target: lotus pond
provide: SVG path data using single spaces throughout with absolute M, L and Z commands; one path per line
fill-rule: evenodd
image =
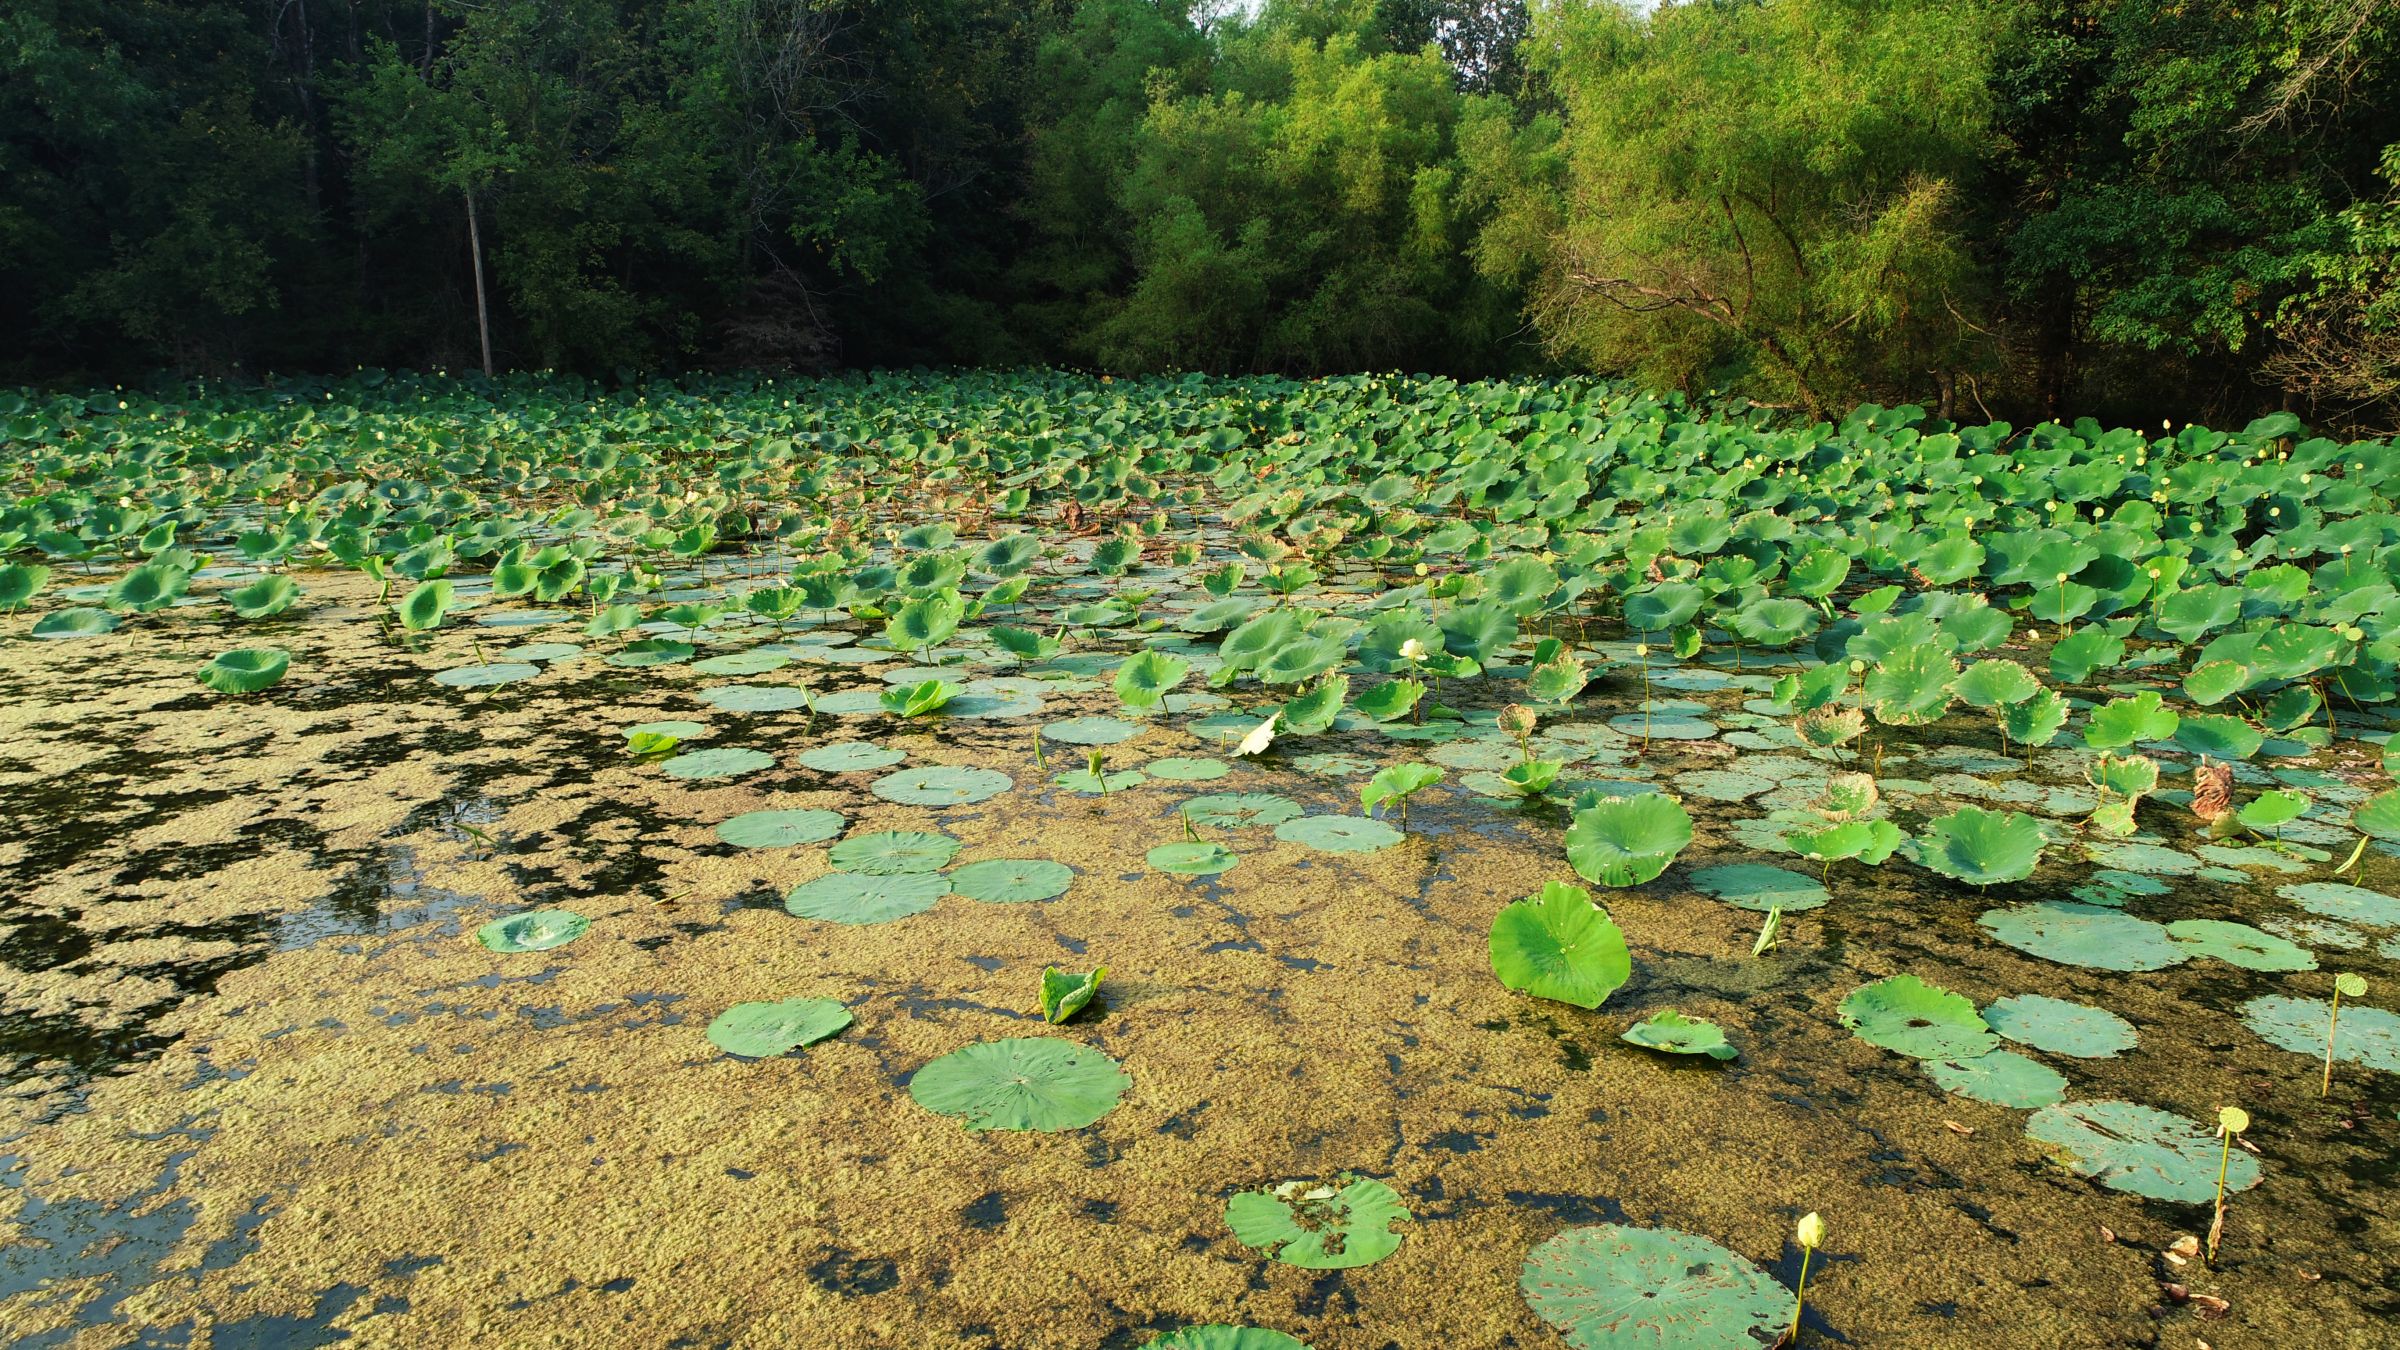
M 1799 429 L 1589 382 L 1087 380 L 1064 375 L 906 375 L 600 389 L 369 375 L 156 397 L 0 394 L 10 477 L 1 523 L 0 1323 L 15 1346 L 591 1345 L 992 1347 L 1740 1347 L 1807 1346 L 2389 1346 L 2400 1283 L 2393 1162 L 2400 1129 L 2399 452 L 2311 438 L 2288 416 L 2229 431 L 1938 425 L 1910 407 Z

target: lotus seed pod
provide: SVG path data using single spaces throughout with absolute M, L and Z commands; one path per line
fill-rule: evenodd
M 1531 735 L 1537 726 L 1537 717 L 1534 710 L 1521 704 L 1512 703 L 1501 709 L 1498 718 L 1499 729 L 1513 738 L 1522 739 Z
M 2356 998 L 2364 996 L 2368 989 L 2368 984 L 2364 977 L 2354 973 L 2345 973 L 2338 976 L 2335 982 L 2337 991 L 2344 997 Z
M 2241 1133 L 2247 1129 L 2251 1120 L 2245 1111 L 2237 1107 L 2223 1107 L 2218 1113 L 2218 1120 L 2222 1131 L 2229 1135 Z

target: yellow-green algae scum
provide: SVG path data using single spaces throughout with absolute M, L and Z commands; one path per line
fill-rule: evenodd
M 1558 1346 L 1516 1293 L 1526 1251 L 1563 1227 L 1609 1219 L 1705 1233 L 1792 1281 L 1796 1216 L 1820 1210 L 1832 1233 L 1811 1274 L 1811 1343 L 1868 1346 L 2390 1346 L 2392 1098 L 2355 1068 L 2319 1103 L 2312 1065 L 2243 1031 L 2230 1009 L 2282 981 L 2206 961 L 2130 978 L 2036 962 L 1983 938 L 1972 919 L 1993 897 L 1926 887 L 1903 865 L 1837 873 L 1832 906 L 1790 918 L 1779 951 L 1748 957 L 1757 918 L 1692 892 L 1690 869 L 1746 855 L 1700 802 L 1700 839 L 1659 883 L 1604 898 L 1633 945 L 1636 978 L 1595 1014 L 1514 995 L 1490 976 L 1485 935 L 1496 907 L 1568 872 L 1556 823 L 1467 798 L 1420 803 L 1407 842 L 1374 854 L 1323 855 L 1255 830 L 1216 832 L 1243 860 L 1215 882 L 1153 872 L 1143 852 L 1179 837 L 1176 783 L 1087 798 L 1047 790 L 1028 721 L 908 732 L 884 722 L 710 713 L 690 672 L 573 667 L 490 693 L 440 689 L 425 674 L 473 657 L 461 631 L 411 655 L 382 644 L 357 579 L 311 576 L 308 618 L 283 630 L 296 678 L 264 698 L 223 700 L 196 690 L 189 671 L 232 635 L 203 616 L 68 644 L 5 643 L 1 791 L 22 823 L 6 842 L 10 1014 L 151 1037 L 119 1073 L 24 1067 L 1 1132 L 5 1339 L 36 1345 L 387 1345 L 1136 1347 L 1158 1329 L 1211 1320 L 1274 1326 L 1325 1347 Z M 2141 1047 L 2118 1060 L 2063 1062 L 2075 1099 L 2122 1096 L 2202 1120 L 2230 1101 L 2250 1109 L 2267 1180 L 2234 1202 L 2218 1271 L 2160 1254 L 2208 1214 L 2099 1190 L 2043 1157 L 2017 1112 L 1943 1094 L 1909 1065 L 1843 1032 L 1834 1005 L 1857 983 L 1915 972 L 1977 1000 L 2035 989 L 2108 1005 L 2140 1026 Z M 710 828 L 742 810 L 839 806 L 851 829 L 941 828 L 978 857 L 1058 857 L 1079 874 L 1056 902 L 1000 906 L 951 897 L 926 914 L 867 928 L 795 920 L 776 901 L 825 866 L 823 848 L 737 851 Z M 1055 1031 L 1119 1059 L 1134 1085 L 1097 1125 L 1067 1134 L 971 1133 L 908 1098 L 911 1071 L 967 1043 L 1042 1031 L 1029 1012 L 1042 968 L 1109 966 L 1103 1013 Z M 620 754 L 622 728 L 656 716 L 708 722 L 709 742 L 793 752 L 863 730 L 934 761 L 1000 767 L 1019 787 L 985 805 L 942 812 L 888 805 L 860 790 L 868 778 L 777 770 L 723 783 L 681 783 Z M 1388 1179 L 1417 1215 L 1395 1256 L 1322 1275 L 1277 1264 L 1233 1241 L 1221 1218 L 1230 1191 L 1349 1170 Z M 702 1028 L 735 1001 L 837 997 L 856 1024 L 806 1052 L 758 1063 L 719 1054 Z M 1721 1022 L 1744 1052 L 1728 1067 L 1658 1057 L 1615 1040 L 1629 1022 L 1668 1005 Z M 590 915 L 590 934 L 551 952 L 498 956 L 472 941 L 476 922 L 536 902 Z M 1287 792 L 1315 810 L 1355 810 L 1355 784 L 1244 764 L 1206 790 Z M 1220 750 L 1165 721 L 1109 753 L 1112 765 Z M 1657 743 L 1645 761 L 1666 770 L 1723 765 L 1723 746 Z M 1586 719 L 1638 707 L 1639 685 L 1619 675 L 1585 696 Z M 2058 850 L 2022 895 L 2061 893 L 2081 870 Z M 231 972 L 177 996 L 172 963 L 215 962 Z M 2162 1293 L 2162 1281 L 2227 1301 L 2217 1319 Z M 1106 691 L 1051 702 L 1051 717 L 1108 706 Z M 79 953 L 53 970 L 19 964 L 34 947 Z

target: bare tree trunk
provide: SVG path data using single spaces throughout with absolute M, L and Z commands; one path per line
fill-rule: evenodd
M 478 223 L 472 191 L 470 187 L 464 190 L 465 201 L 470 234 L 470 248 L 473 271 L 483 371 L 488 380 L 495 374 L 489 332 L 488 309 Z

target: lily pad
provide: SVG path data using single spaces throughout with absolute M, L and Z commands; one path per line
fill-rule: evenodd
M 2046 1052 L 2080 1058 L 2105 1058 L 2134 1048 L 2139 1035 L 2131 1024 L 2108 1010 L 2038 994 L 2019 994 L 1998 999 L 1985 1008 L 1984 1017 L 1993 1030 L 2007 1038 Z
M 1131 739 L 1142 731 L 1140 726 L 1115 718 L 1103 716 L 1087 716 L 1049 724 L 1042 727 L 1042 735 L 1048 739 L 1076 745 L 1112 745 Z
M 1375 851 L 1400 842 L 1406 837 L 1400 830 L 1382 820 L 1358 816 L 1328 814 L 1302 817 L 1284 822 L 1275 831 L 1276 839 L 1335 853 L 1358 853 Z
M 1997 1050 L 1966 1060 L 1927 1060 L 1923 1068 L 1942 1089 L 1985 1103 L 2016 1109 L 2034 1109 L 2062 1101 L 2069 1087 L 2067 1080 L 2050 1067 L 2010 1050 Z
M 1020 903 L 1051 900 L 1067 892 L 1076 874 L 1068 865 L 1048 860 L 994 859 L 963 865 L 948 875 L 949 891 L 974 900 L 1001 903 Z
M 1279 825 L 1302 816 L 1303 808 L 1299 802 L 1279 795 L 1262 793 L 1212 794 L 1191 798 L 1181 805 L 1178 813 L 1196 825 L 1224 829 Z
M 774 756 L 768 752 L 747 748 L 722 747 L 685 752 L 665 761 L 659 766 L 667 775 L 681 779 L 709 779 L 733 777 L 771 767 L 775 764 Z
M 2214 1199 L 2222 1146 L 2214 1130 L 2188 1119 L 2136 1103 L 2111 1100 L 2050 1105 L 2039 1110 L 2027 1122 L 2028 1137 L 2055 1150 L 2070 1169 L 2113 1189 L 2155 1199 L 2202 1205 Z M 2230 1152 L 2225 1179 L 2227 1192 L 2245 1190 L 2259 1182 L 2258 1162 L 2238 1147 Z
M 2234 922 L 2192 919 L 2172 922 L 2165 926 L 2170 937 L 2199 955 L 2210 956 L 2244 969 L 2275 972 L 2313 970 L 2318 966 L 2313 954 L 2291 942 L 2251 926 Z
M 1266 1190 L 1235 1193 L 1228 1201 L 1225 1218 L 1236 1239 L 1250 1247 L 1262 1249 L 1281 1262 L 1304 1269 L 1344 1269 L 1368 1265 L 1397 1251 L 1403 1237 L 1391 1227 L 1412 1217 L 1396 1192 L 1383 1182 L 1370 1178 L 1345 1176 L 1339 1185 L 1309 1181 L 1290 1181 Z
M 794 711 L 809 706 L 810 696 L 804 691 L 795 687 L 767 685 L 728 685 L 702 690 L 698 695 L 700 700 L 722 711 L 740 714 L 762 714 Z
M 227 694 L 246 694 L 261 691 L 279 682 L 289 669 L 289 655 L 279 648 L 242 648 L 222 653 L 199 668 L 196 678 L 204 685 L 217 692 Z
M 749 1058 L 771 1058 L 830 1037 L 851 1024 L 853 1018 L 848 1009 L 835 1000 L 823 998 L 795 998 L 776 1002 L 746 1002 L 733 1005 L 711 1022 L 706 1032 L 709 1041 L 728 1053 Z
M 816 747 L 798 754 L 797 763 L 817 772 L 838 773 L 880 769 L 899 763 L 907 757 L 903 751 L 860 741 L 844 741 Z
M 2328 1000 L 2269 995 L 2250 1000 L 2242 1009 L 2244 1024 L 2274 1045 L 2322 1061 L 2331 1011 Z M 2334 1033 L 2334 1058 L 2383 1071 L 2400 1071 L 2400 1017 L 2381 1008 L 2344 1002 Z
M 900 804 L 924 806 L 953 806 L 982 802 L 1013 788 L 1013 780 L 1005 773 L 984 768 L 944 765 L 933 765 L 903 770 L 874 781 L 870 789 L 874 796 Z
M 1539 997 L 1594 1009 L 1631 977 L 1631 962 L 1624 935 L 1608 914 L 1580 887 L 1552 881 L 1539 894 L 1512 902 L 1496 913 L 1487 939 L 1492 969 L 1504 986 Z
M 1620 1038 L 1626 1042 L 1663 1053 L 1704 1055 L 1721 1061 L 1734 1059 L 1739 1053 L 1717 1025 L 1704 1019 L 1690 1018 L 1669 1008 L 1627 1028 Z
M 921 1106 L 934 1113 L 962 1118 L 969 1129 L 1063 1131 L 1086 1127 L 1115 1107 L 1132 1082 L 1113 1059 L 1089 1047 L 1054 1037 L 1025 1037 L 970 1044 L 919 1068 L 909 1083 L 910 1096 Z
M 1177 842 L 1154 847 L 1147 852 L 1146 859 L 1151 867 L 1164 871 L 1188 875 L 1216 875 L 1231 869 L 1238 863 L 1240 857 L 1215 842 Z
M 842 815 L 836 811 L 819 809 L 790 809 L 750 812 L 730 818 L 716 826 L 716 834 L 723 842 L 745 848 L 778 848 L 822 842 L 840 833 L 845 823 Z
M 1305 1343 L 1283 1333 L 1261 1328 L 1220 1324 L 1211 1324 L 1186 1328 L 1145 1343 L 1141 1350 L 1310 1350 Z
M 1556 1329 L 1573 1350 L 1756 1350 L 1772 1344 L 1786 1327 L 1793 1295 L 1747 1259 L 1705 1238 L 1671 1229 L 1607 1224 L 1568 1229 L 1541 1243 L 1526 1257 L 1519 1288 L 1534 1313 Z
M 2366 888 L 2338 883 L 2311 882 L 2286 885 L 2277 889 L 2278 895 L 2319 916 L 2373 928 L 2400 927 L 2400 899 Z
M 1224 777 L 1230 770 L 1224 761 L 1211 758 L 1191 758 L 1171 757 L 1148 762 L 1141 769 L 1151 777 L 1173 781 L 1207 781 Z
M 1827 890 L 1817 880 L 1789 870 L 1761 864 L 1734 864 L 1698 869 L 1690 874 L 1693 887 L 1735 907 L 1761 912 L 1777 908 L 1793 912 L 1821 907 L 1830 899 Z
M 565 909 L 547 908 L 528 911 L 489 922 L 478 928 L 476 935 L 481 945 L 494 952 L 515 953 L 546 950 L 564 945 L 582 936 L 590 927 L 589 918 Z
M 872 925 L 910 916 L 933 908 L 948 888 L 940 876 L 928 873 L 878 874 L 859 872 L 832 872 L 796 886 L 786 896 L 785 909 L 794 916 L 850 925 Z
M 1906 974 L 1886 978 L 1854 989 L 1840 1004 L 1840 1020 L 1864 1041 L 1888 1050 L 1926 1060 L 1968 1060 L 1999 1050 L 1999 1042 L 1969 999 Z
M 2175 942 L 2166 927 L 2110 908 L 2065 901 L 2042 901 L 1988 910 L 1977 923 L 2003 943 L 2027 953 L 2064 964 L 2116 971 L 2148 971 L 2168 968 L 2189 959 L 2190 949 Z
M 843 871 L 871 875 L 920 874 L 934 872 L 947 865 L 963 845 L 949 836 L 926 832 L 886 831 L 852 836 L 833 846 L 828 855 L 832 866 Z

